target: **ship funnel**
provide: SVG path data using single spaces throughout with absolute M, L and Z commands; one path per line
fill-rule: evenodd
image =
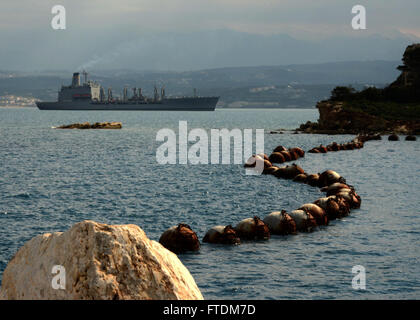
M 73 73 L 72 83 L 72 87 L 76 87 L 80 86 L 80 74 L 78 73 Z

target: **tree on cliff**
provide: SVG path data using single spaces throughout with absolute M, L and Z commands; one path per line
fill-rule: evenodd
M 366 102 L 401 103 L 416 103 L 420 102 L 420 44 L 414 44 L 407 47 L 403 56 L 403 65 L 398 67 L 402 74 L 390 85 L 383 89 L 372 87 L 367 88 L 361 91 L 357 91 L 351 87 L 338 86 L 332 90 L 330 101 L 355 102 Z
M 334 101 L 344 101 L 351 100 L 353 96 L 356 91 L 353 87 L 349 86 L 348 87 L 344 86 L 338 86 L 332 90 L 330 99 Z

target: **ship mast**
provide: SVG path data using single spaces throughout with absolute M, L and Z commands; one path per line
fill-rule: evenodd
M 84 83 L 87 83 L 87 79 L 88 73 L 84 70 L 83 69 L 82 73 L 84 77 L 85 80 Z
M 159 100 L 158 89 L 157 91 L 157 87 L 155 84 L 154 89 L 154 102 L 157 102 Z

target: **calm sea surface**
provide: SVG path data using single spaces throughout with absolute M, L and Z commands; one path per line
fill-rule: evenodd
M 246 176 L 241 165 L 159 165 L 156 161 L 156 132 L 162 128 L 178 129 L 178 120 L 187 120 L 189 128 L 260 128 L 268 130 L 280 128 L 291 129 L 308 120 L 317 120 L 317 110 L 218 110 L 214 112 L 85 112 L 41 111 L 31 108 L 2 108 L 0 112 L 0 277 L 11 257 L 26 241 L 41 233 L 66 230 L 75 223 L 87 219 L 110 224 L 137 224 L 155 241 L 164 230 L 180 222 L 189 223 L 201 239 L 208 228 L 220 224 L 235 224 L 242 219 L 256 215 L 263 217 L 272 211 L 297 209 L 301 204 L 314 201 L 322 195 L 319 189 L 270 176 Z M 269 241 L 244 243 L 235 247 L 203 244 L 199 254 L 184 254 L 179 256 L 192 274 L 206 299 L 349 299 L 420 298 L 420 142 L 389 142 L 385 140 L 367 142 L 364 149 L 324 154 L 309 154 L 295 162 L 312 174 L 331 168 L 344 176 L 356 189 L 362 198 L 362 209 L 352 211 L 351 215 L 315 232 L 284 237 L 273 236 Z M 337 136 L 293 134 L 273 135 L 265 134 L 266 154 L 279 144 L 289 147 L 298 146 L 306 150 L 323 143 L 350 141 L 354 136 Z M 123 121 L 123 130 L 53 130 L 52 126 L 87 121 Z M 366 291 L 352 289 L 352 268 L 355 264 L 366 267 Z

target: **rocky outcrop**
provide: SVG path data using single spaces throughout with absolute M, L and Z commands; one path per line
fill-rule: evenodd
M 9 263 L 4 273 L 0 293 L 1 299 L 203 299 L 201 294 L 192 276 L 175 254 L 166 249 L 158 243 L 149 239 L 141 228 L 135 225 L 109 225 L 97 223 L 93 221 L 84 221 L 74 225 L 71 229 L 63 233 L 49 233 L 37 236 L 26 243 L 15 255 Z M 53 289 L 54 278 L 53 269 L 57 265 L 63 266 L 65 270 L 65 289 Z
M 403 55 L 403 65 L 399 66 L 397 69 L 401 71 L 401 75 L 397 78 L 398 79 L 389 86 L 391 87 L 401 87 L 414 86 L 418 87 L 420 83 L 420 44 L 414 44 L 407 47 Z
M 403 56 L 403 65 L 398 67 L 402 74 L 392 84 L 382 89 L 369 87 L 359 92 L 353 88 L 339 86 L 333 89 L 329 100 L 318 102 L 317 107 L 319 111 L 319 119 L 317 123 L 308 122 L 300 126 L 297 130 L 309 133 L 342 134 L 373 133 L 380 133 L 385 134 L 392 133 L 412 135 L 420 135 L 420 44 L 414 44 L 407 47 Z
M 360 112 L 350 112 L 344 109 L 342 102 L 331 102 L 328 101 L 324 102 L 318 102 L 317 107 L 320 115 L 318 121 L 319 129 L 330 130 L 336 130 L 348 133 L 356 133 L 365 131 L 382 131 L 387 129 L 387 122 L 382 119 L 377 119 L 373 116 Z
M 76 123 L 68 125 L 63 125 L 56 128 L 59 129 L 121 129 L 122 127 L 122 123 L 120 122 L 101 122 L 103 123 L 98 122 L 91 124 L 88 122 L 84 122 L 86 123 Z
M 343 102 L 327 100 L 316 103 L 319 111 L 319 118 L 317 123 L 307 122 L 306 124 L 302 124 L 298 130 L 308 133 L 333 134 L 347 134 L 370 133 L 381 133 L 416 134 L 420 133 L 420 121 L 394 120 L 387 120 L 381 117 L 372 115 L 367 113 L 350 110 L 343 108 Z

